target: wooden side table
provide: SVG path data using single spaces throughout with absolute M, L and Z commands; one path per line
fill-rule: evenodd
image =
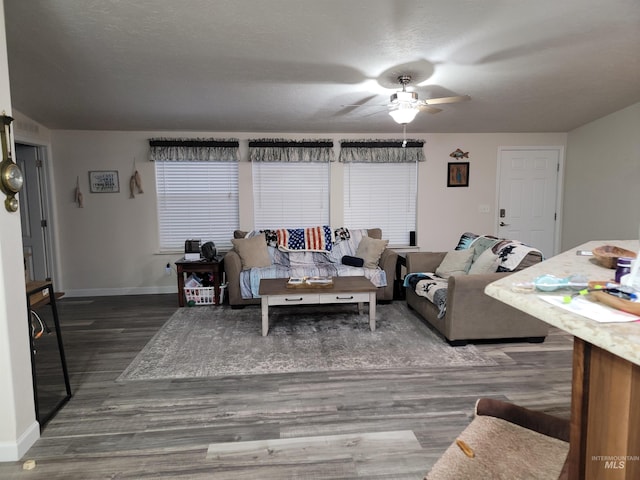
M 185 302 L 184 288 L 185 286 L 185 275 L 191 273 L 206 273 L 211 274 L 213 280 L 214 294 L 214 305 L 219 305 L 221 279 L 223 271 L 223 257 L 219 256 L 211 261 L 205 259 L 193 261 L 186 260 L 183 258 L 175 262 L 177 272 L 178 298 L 179 307 L 185 307 Z

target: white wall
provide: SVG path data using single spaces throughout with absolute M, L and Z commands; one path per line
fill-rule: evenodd
M 4 195 L 0 194 L 0 270 L 0 390 L 0 461 L 17 461 L 39 437 L 39 427 L 35 419 L 27 320 L 27 312 L 24 282 L 24 268 L 22 260 L 22 246 L 20 218 L 19 213 L 9 213 L 4 207 Z M 3 1 L 0 0 L 0 110 L 11 116 L 11 105 L 7 59 Z
M 165 276 L 166 262 L 173 263 L 180 255 L 158 255 L 156 204 L 153 163 L 148 161 L 148 139 L 155 137 L 235 137 L 241 139 L 241 183 L 240 228 L 249 229 L 253 226 L 250 165 L 247 161 L 246 139 L 264 137 L 265 133 L 155 132 L 53 131 L 51 135 L 57 195 L 56 202 L 58 242 L 60 253 L 61 288 L 69 295 L 88 295 L 169 292 L 176 291 L 175 275 Z M 498 146 L 565 146 L 566 134 L 547 134 L 464 134 L 410 135 L 425 140 L 426 161 L 419 168 L 418 220 L 417 235 L 419 248 L 432 250 L 452 249 L 462 232 L 495 233 L 495 203 Z M 446 188 L 447 162 L 454 160 L 448 155 L 457 148 L 470 152 L 470 188 Z M 89 170 L 118 170 L 122 190 L 116 194 L 90 194 L 88 186 Z M 342 220 L 342 165 L 336 161 L 332 166 L 332 224 L 340 227 Z M 358 138 L 401 138 L 399 134 L 381 135 L 320 135 L 275 133 L 269 135 L 275 138 L 333 138 L 337 145 L 341 139 Z M 130 200 L 128 182 L 133 169 L 134 157 L 146 192 Z M 85 202 L 84 208 L 78 208 L 73 201 L 76 178 L 80 179 Z M 479 204 L 490 205 L 490 213 L 478 213 Z
M 532 146 L 541 146 L 545 147 L 566 145 L 566 134 L 560 133 L 530 134 L 513 134 L 495 133 L 493 134 L 435 134 L 426 136 L 426 149 L 427 163 L 420 168 L 418 195 L 418 243 L 422 250 L 441 251 L 451 250 L 456 244 L 461 234 L 467 231 L 482 234 L 497 234 L 496 199 L 497 185 L 498 147 Z M 447 188 L 447 163 L 454 160 L 448 155 L 457 148 L 469 153 L 469 188 Z M 489 205 L 490 213 L 479 213 L 479 205 Z
M 52 131 L 52 151 L 56 189 L 55 208 L 57 219 L 56 229 L 59 249 L 61 282 L 58 287 L 68 294 L 106 294 L 154 293 L 171 290 L 176 280 L 164 274 L 164 265 L 175 258 L 156 254 L 158 250 L 154 168 L 148 160 L 148 134 L 139 132 Z M 115 170 L 119 172 L 120 193 L 90 193 L 88 172 L 95 170 Z M 134 170 L 134 158 L 142 180 L 144 193 L 129 199 L 129 180 Z M 77 179 L 84 197 L 84 208 L 77 207 L 74 194 Z
M 569 133 L 565 174 L 565 195 L 562 249 L 565 250 L 591 240 L 609 240 L 638 239 L 640 220 L 640 102 L 578 128 Z

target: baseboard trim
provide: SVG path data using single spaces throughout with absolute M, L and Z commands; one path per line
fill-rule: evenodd
M 168 294 L 172 293 L 177 294 L 177 286 L 156 286 L 152 287 L 142 287 L 120 288 L 75 289 L 65 290 L 65 297 L 80 297 L 103 296 L 139 295 L 158 294 Z
M 0 462 L 11 462 L 20 460 L 35 443 L 40 437 L 40 426 L 38 422 L 33 422 L 17 440 L 15 443 L 11 442 L 0 442 Z

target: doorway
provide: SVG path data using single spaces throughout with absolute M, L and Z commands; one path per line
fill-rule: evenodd
M 558 198 L 559 178 L 563 147 L 507 147 L 499 149 L 498 188 L 498 237 L 503 238 L 516 239 L 543 252 L 546 259 L 556 254 L 559 214 Z
M 30 145 L 16 142 L 15 147 L 16 161 L 24 173 L 24 186 L 19 195 L 22 232 L 23 250 L 26 272 L 29 280 L 52 280 L 53 275 L 52 248 L 52 241 L 49 228 L 50 208 L 50 199 L 48 193 L 48 180 L 45 167 L 46 155 L 46 147 Z

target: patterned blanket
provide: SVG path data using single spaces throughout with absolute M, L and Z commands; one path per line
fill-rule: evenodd
M 374 269 L 368 269 L 361 267 L 354 267 L 337 264 L 326 264 L 320 265 L 301 267 L 292 267 L 292 268 L 275 265 L 268 267 L 254 268 L 242 271 L 240 275 L 240 282 L 242 298 L 260 298 L 259 291 L 260 280 L 267 278 L 282 278 L 312 276 L 363 276 L 368 279 L 377 287 L 383 287 L 387 285 L 386 272 L 380 268 Z
M 330 249 L 320 251 L 300 250 L 289 250 L 278 246 L 277 232 L 285 229 L 275 229 L 249 232 L 246 237 L 252 237 L 259 234 L 265 233 L 271 263 L 269 267 L 253 268 L 241 271 L 240 276 L 241 298 L 259 298 L 259 287 L 260 279 L 267 278 L 280 278 L 314 276 L 364 276 L 368 279 L 377 287 L 383 287 L 387 285 L 386 272 L 380 268 L 370 269 L 345 265 L 341 261 L 343 256 L 355 256 L 359 242 L 367 233 L 367 229 L 352 229 L 340 228 L 335 231 L 335 240 Z M 328 227 L 314 227 L 321 228 L 324 233 Z M 331 232 L 329 228 L 329 242 L 331 239 Z
M 515 268 L 519 266 L 522 261 L 529 253 L 533 252 L 538 254 L 543 261 L 544 257 L 542 252 L 536 248 L 530 247 L 518 241 L 510 241 L 506 240 L 498 243 L 493 247 L 493 251 L 498 254 L 500 261 L 497 271 L 500 272 L 512 272 Z
M 425 273 L 410 273 L 405 276 L 404 283 L 404 287 L 409 287 L 413 289 L 417 295 L 427 298 L 432 303 L 438 308 L 438 318 L 443 318 L 446 313 L 446 307 L 448 280 L 438 277 L 434 273 L 429 272 Z
M 524 258 L 531 252 L 539 254 L 540 258 L 544 258 L 541 251 L 535 248 L 530 247 L 518 241 L 502 239 L 489 235 L 477 235 L 467 231 L 462 236 L 455 250 L 474 249 L 474 261 L 485 250 L 490 249 L 499 257 L 499 261 L 496 272 L 510 272 L 519 267 Z M 443 318 L 446 313 L 446 307 L 448 280 L 437 276 L 431 272 L 424 273 L 410 273 L 405 276 L 404 287 L 411 287 L 417 295 L 427 298 L 438 308 L 438 318 Z
M 544 256 L 540 250 L 529 246 L 519 241 L 504 239 L 500 239 L 491 235 L 478 235 L 471 232 L 465 232 L 461 237 L 455 250 L 474 249 L 474 260 L 483 252 L 487 249 L 491 249 L 493 253 L 499 256 L 500 261 L 497 270 L 499 272 L 511 272 L 519 266 L 522 261 L 528 254 L 532 252 L 539 255 L 540 259 L 544 261 Z
M 314 251 L 327 252 L 332 250 L 332 233 L 329 226 L 315 226 L 317 227 L 297 228 L 290 229 L 265 230 L 266 239 L 268 243 L 284 251 Z

